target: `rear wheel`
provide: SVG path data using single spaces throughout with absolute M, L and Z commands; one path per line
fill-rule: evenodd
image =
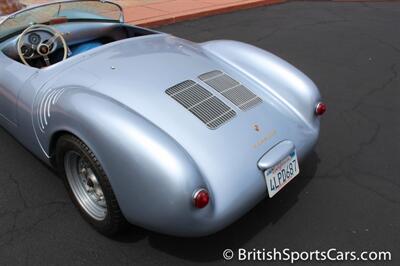
M 112 236 L 120 232 L 126 228 L 127 222 L 124 218 L 108 179 L 99 162 L 91 150 L 80 140 L 74 136 L 70 135 L 64 135 L 58 140 L 56 148 L 56 159 L 58 168 L 65 181 L 66 186 L 73 201 L 84 218 L 100 232 L 105 235 Z

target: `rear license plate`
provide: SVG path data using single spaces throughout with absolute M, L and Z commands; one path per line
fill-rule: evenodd
M 273 167 L 269 169 L 264 172 L 266 182 L 269 196 L 271 198 L 296 176 L 298 175 L 300 171 L 296 153 L 294 150 L 290 155 Z

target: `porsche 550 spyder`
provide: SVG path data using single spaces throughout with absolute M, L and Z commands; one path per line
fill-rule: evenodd
M 2 19 L 0 26 L 0 124 L 31 152 L 61 174 L 72 199 L 84 218 L 104 235 L 118 234 L 129 223 L 162 233 L 179 236 L 201 236 L 210 234 L 222 229 L 235 221 L 266 197 L 272 197 L 300 173 L 299 164 L 317 143 L 320 126 L 320 117 L 326 109 L 316 85 L 292 65 L 266 51 L 238 41 L 221 40 L 195 43 L 153 30 L 126 24 L 120 6 L 109 1 L 74 0 L 55 2 L 26 8 Z

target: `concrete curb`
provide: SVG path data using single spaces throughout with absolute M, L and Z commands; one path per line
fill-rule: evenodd
M 136 22 L 135 25 L 146 27 L 154 27 L 171 24 L 188 20 L 192 20 L 208 16 L 232 12 L 234 11 L 248 9 L 262 6 L 285 3 L 288 0 L 258 0 L 260 1 L 255 1 L 244 3 L 240 3 L 233 5 L 220 7 L 218 8 L 207 10 L 194 11 L 190 13 L 184 13 L 180 15 L 177 15 L 173 17 L 163 18 L 154 18 L 154 20 L 141 22 Z M 131 21 L 127 23 L 132 23 Z

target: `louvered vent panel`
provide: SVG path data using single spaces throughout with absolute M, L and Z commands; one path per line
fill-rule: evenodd
M 242 110 L 246 110 L 250 109 L 260 103 L 262 103 L 262 99 L 260 98 L 247 88 L 226 74 L 220 71 L 215 70 L 204 74 L 199 76 L 200 80 L 201 80 L 214 89 L 220 93 L 230 101 Z
M 197 117 L 211 129 L 217 128 L 231 119 L 237 114 L 237 113 L 219 99 L 201 86 L 193 81 L 187 80 L 170 88 L 166 90 L 166 93 Z

